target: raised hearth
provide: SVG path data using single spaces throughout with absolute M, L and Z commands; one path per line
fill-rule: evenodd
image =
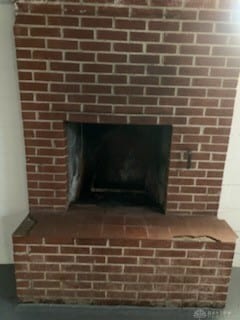
M 225 222 L 212 217 L 172 217 L 162 216 L 146 209 L 119 207 L 114 209 L 91 206 L 83 206 L 73 209 L 67 214 L 54 215 L 46 213 L 36 214 L 27 218 L 13 235 L 18 296 L 22 301 L 47 302 L 151 305 L 168 306 L 201 306 L 224 307 L 229 283 L 236 236 Z

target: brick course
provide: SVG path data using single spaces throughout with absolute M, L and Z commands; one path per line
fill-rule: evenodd
M 234 245 L 224 246 L 224 242 L 216 248 L 208 248 L 208 241 L 198 242 L 192 241 L 188 242 L 179 240 L 166 241 L 152 240 L 146 248 L 145 240 L 127 241 L 123 250 L 122 240 L 103 240 L 100 244 L 98 239 L 90 240 L 72 239 L 71 243 L 62 241 L 61 244 L 48 244 L 47 238 L 43 238 L 36 244 L 30 242 L 26 244 L 24 239 L 15 239 L 14 250 L 15 267 L 17 282 L 17 294 L 22 301 L 49 302 L 118 304 L 151 305 L 166 306 L 170 304 L 177 306 L 203 306 L 224 307 L 230 276 Z

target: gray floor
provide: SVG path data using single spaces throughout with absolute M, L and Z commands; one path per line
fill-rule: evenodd
M 218 320 L 240 320 L 240 300 L 239 296 L 240 276 L 240 268 L 233 268 L 232 279 L 226 308 L 224 310 L 212 309 L 201 309 L 185 308 L 181 309 L 159 308 L 115 307 L 93 306 L 48 305 L 32 304 L 19 304 L 16 299 L 14 273 L 13 265 L 0 265 L 0 320 L 56 320 L 77 320 L 81 319 L 88 320 L 94 320 L 101 319 L 108 320 L 112 319 L 117 320 L 129 319 L 134 320 L 171 320 L 195 320 L 211 319 Z

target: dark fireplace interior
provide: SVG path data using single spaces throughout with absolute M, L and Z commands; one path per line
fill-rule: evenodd
M 166 201 L 166 192 L 168 173 L 169 158 L 172 130 L 171 126 L 167 125 L 155 126 L 151 125 L 127 125 L 93 124 L 83 124 L 68 122 L 66 125 L 67 129 L 69 160 L 69 203 L 94 203 L 100 205 L 108 205 L 145 206 L 153 208 L 162 213 L 165 213 Z

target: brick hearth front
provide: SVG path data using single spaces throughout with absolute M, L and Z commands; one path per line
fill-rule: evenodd
M 120 207 L 116 208 L 102 208 L 94 206 L 82 206 L 72 210 L 67 214 L 42 213 L 29 216 L 18 229 L 13 236 L 15 265 L 17 284 L 17 295 L 22 301 L 29 302 L 86 303 L 99 304 L 113 304 L 173 306 L 202 306 L 221 307 L 225 305 L 230 277 L 236 236 L 225 222 L 214 217 L 199 217 L 163 216 L 145 209 Z

